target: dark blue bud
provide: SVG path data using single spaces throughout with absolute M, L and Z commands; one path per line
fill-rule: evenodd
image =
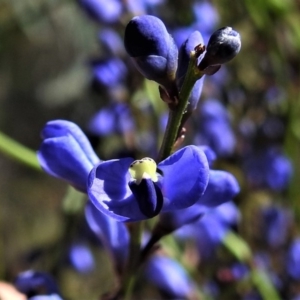
M 163 196 L 161 190 L 157 184 L 150 179 L 142 179 L 139 184 L 133 181 L 129 182 L 129 186 L 138 203 L 140 209 L 143 214 L 149 218 L 156 216 L 161 210 L 163 206 Z
M 201 61 L 199 65 L 199 69 L 203 70 L 210 66 L 214 66 L 223 64 L 229 61 L 235 57 L 239 52 L 241 48 L 241 41 L 239 33 L 234 30 L 230 27 L 223 27 L 214 32 L 210 38 L 207 46 L 205 56 Z
M 143 76 L 150 80 L 154 80 L 165 87 L 170 87 L 175 78 L 175 73 L 177 68 L 178 50 L 173 39 L 168 32 L 163 22 L 157 17 L 149 15 L 143 15 L 141 16 L 135 17 L 126 25 L 124 40 L 126 51 L 131 57 L 136 67 Z

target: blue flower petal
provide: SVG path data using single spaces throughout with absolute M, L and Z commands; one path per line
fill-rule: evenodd
M 185 225 L 196 222 L 197 221 L 210 209 L 205 206 L 198 205 L 194 205 L 187 208 L 183 209 L 176 210 L 160 214 L 159 223 L 159 227 L 164 229 L 167 232 L 172 232 L 180 228 Z
M 219 170 L 210 170 L 210 175 L 208 184 L 204 194 L 199 200 L 199 204 L 208 206 L 209 207 L 213 207 L 232 200 L 234 196 L 238 194 L 240 190 L 239 185 L 237 181 L 233 175 L 228 172 Z
M 165 197 L 165 201 L 163 211 L 169 211 L 175 209 L 179 209 L 186 208 L 194 204 L 203 194 L 207 185 L 209 177 L 209 168 L 206 156 L 200 148 L 195 146 L 188 146 L 176 152 L 168 158 L 158 164 L 158 168 L 162 170 L 163 174 L 163 193 Z
M 116 262 L 116 266 L 120 269 L 125 265 L 128 255 L 129 238 L 129 234 L 126 226 L 124 223 L 116 221 L 116 220 L 104 214 L 100 211 L 89 201 L 86 206 L 85 211 L 85 215 L 88 223 L 93 232 L 99 237 L 105 246 L 114 258 L 113 261 Z
M 151 218 L 157 215 L 161 211 L 163 204 L 163 197 L 160 186 L 154 182 L 150 178 L 140 180 L 142 181 L 138 184 L 134 181 L 129 182 L 129 186 L 133 194 L 137 200 L 139 207 L 141 211 L 147 218 Z
M 65 180 L 78 189 L 86 193 L 86 182 L 88 174 L 94 165 L 99 162 L 99 159 L 93 150 L 87 138 L 78 126 L 72 122 L 61 120 L 55 120 L 47 123 L 42 132 L 42 136 L 44 140 L 37 154 L 38 159 L 41 166 L 47 173 L 55 177 Z
M 88 181 L 88 192 L 90 199 L 99 210 L 105 214 L 119 221 L 133 221 L 142 220 L 146 218 L 140 210 L 138 204 L 127 183 L 130 181 L 129 167 L 133 160 L 132 158 L 125 158 L 123 159 L 119 159 L 102 162 L 98 166 L 94 167 L 89 176 Z
M 84 154 L 78 146 L 77 142 L 71 137 L 61 137 L 59 138 L 54 138 L 44 141 L 39 150 L 37 154 L 39 162 L 41 166 L 47 173 L 51 175 L 65 180 L 78 189 L 86 193 L 86 182 L 88 175 L 90 171 L 93 166 L 86 158 Z
M 79 146 L 85 154 L 90 163 L 94 165 L 99 162 L 99 157 L 95 153 L 88 139 L 79 126 L 72 122 L 65 120 L 56 120 L 47 122 L 41 133 L 43 140 L 51 138 L 66 136 L 71 136 L 75 139 Z
M 164 291 L 170 295 L 173 299 L 187 299 L 189 295 L 193 293 L 194 288 L 194 284 L 184 269 L 179 263 L 172 259 L 168 257 L 160 256 L 153 256 L 148 262 L 145 269 L 145 273 L 146 277 L 149 281 L 160 289 Z

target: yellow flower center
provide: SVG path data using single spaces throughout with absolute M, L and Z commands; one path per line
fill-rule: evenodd
M 135 179 L 138 184 L 142 179 L 146 178 L 150 178 L 153 182 L 157 182 L 158 178 L 156 172 L 157 166 L 154 160 L 151 158 L 146 157 L 140 160 L 137 160 L 132 163 L 129 168 L 130 175 Z

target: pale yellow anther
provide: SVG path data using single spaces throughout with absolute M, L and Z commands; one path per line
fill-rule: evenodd
M 131 176 L 138 182 L 139 182 L 144 178 L 150 178 L 152 181 L 157 182 L 158 180 L 157 176 L 156 171 L 157 166 L 154 160 L 150 158 L 142 158 L 144 159 L 134 161 L 130 166 L 129 171 Z

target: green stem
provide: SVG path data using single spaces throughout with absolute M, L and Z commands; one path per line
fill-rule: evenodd
M 141 243 L 144 222 L 135 222 L 130 225 L 130 230 L 131 236 L 129 248 L 130 252 L 129 253 L 129 258 L 127 267 L 124 273 L 123 280 L 122 288 L 120 293 L 121 299 L 128 300 L 132 299 L 132 294 L 135 283 L 137 279 L 139 264 L 140 259 Z
M 160 150 L 158 158 L 158 161 L 161 161 L 168 157 L 172 152 L 173 147 L 178 135 L 180 128 L 181 123 L 183 116 L 186 112 L 189 97 L 192 90 L 196 81 L 200 79 L 204 75 L 197 67 L 197 58 L 193 50 L 190 55 L 190 59 L 188 67 L 182 87 L 179 94 L 179 100 L 178 104 L 174 110 L 170 110 L 169 115 L 168 122 L 166 130 Z
M 224 239 L 223 244 L 227 249 L 237 260 L 247 264 L 251 271 L 250 276 L 253 284 L 257 289 L 264 300 L 279 300 L 281 299 L 268 275 L 264 270 L 260 270 L 256 265 L 253 258 L 249 245 L 239 236 L 233 232 L 229 232 Z
M 6 155 L 14 160 L 26 165 L 36 170 L 41 171 L 41 168 L 38 162 L 37 157 L 35 152 L 26 147 L 7 136 L 4 133 L 0 132 L 0 151 Z

